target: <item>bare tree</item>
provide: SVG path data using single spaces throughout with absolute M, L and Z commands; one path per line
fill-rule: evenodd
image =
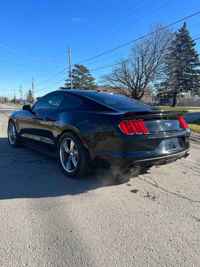
M 162 70 L 164 66 L 164 62 L 166 51 L 172 38 L 172 34 L 162 26 L 157 26 L 153 32 L 149 36 L 138 43 L 133 47 L 132 47 L 130 55 L 127 60 L 122 60 L 113 70 L 109 75 L 104 76 L 103 80 L 109 85 L 117 87 L 122 87 L 127 89 L 131 96 L 136 99 L 140 99 L 144 94 L 145 90 L 151 82 L 159 78 L 162 74 Z

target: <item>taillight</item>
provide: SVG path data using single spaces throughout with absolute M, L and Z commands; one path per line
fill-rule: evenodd
M 183 116 L 179 116 L 178 118 L 179 122 L 181 128 L 185 129 L 189 128 L 189 127 Z
M 142 120 L 124 120 L 120 122 L 119 127 L 122 132 L 127 135 L 142 134 L 148 134 L 149 132 L 148 128 L 145 125 L 144 121 Z

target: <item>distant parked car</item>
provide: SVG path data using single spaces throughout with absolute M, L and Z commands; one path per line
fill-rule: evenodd
M 38 100 L 33 106 L 25 105 L 22 110 L 13 113 L 10 117 L 8 125 L 8 139 L 11 146 L 16 147 L 28 139 L 45 144 L 54 149 L 58 156 L 61 168 L 67 176 L 74 177 L 79 177 L 85 174 L 91 163 L 98 159 L 106 161 L 110 166 L 117 166 L 122 169 L 126 169 L 136 165 L 149 167 L 155 164 L 163 164 L 188 156 L 190 131 L 183 117 L 171 112 L 162 112 L 133 99 L 122 95 L 88 90 L 77 90 L 59 90 L 48 94 Z

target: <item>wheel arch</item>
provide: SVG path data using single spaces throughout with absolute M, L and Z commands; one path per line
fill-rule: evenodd
M 16 129 L 18 134 L 19 134 L 19 130 L 18 123 L 17 119 L 11 116 L 10 118 L 9 116 L 8 122 L 8 126 L 10 122 L 11 124 L 11 122 L 14 123 Z
M 88 145 L 86 141 L 81 135 L 78 129 L 77 129 L 73 127 L 74 128 L 63 129 L 63 131 L 57 136 L 57 140 L 56 141 L 57 147 L 59 146 L 59 142 L 61 138 L 65 133 L 69 133 L 73 135 L 81 141 L 79 142 L 81 142 L 88 153 L 89 157 L 92 158 L 91 152 Z

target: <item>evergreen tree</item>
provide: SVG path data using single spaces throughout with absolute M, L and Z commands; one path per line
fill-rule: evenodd
M 14 95 L 13 99 L 10 101 L 15 104 L 16 104 L 17 100 L 16 95 Z
M 96 87 L 95 79 L 91 74 L 87 67 L 86 67 L 83 65 L 75 64 L 73 69 L 72 70 L 72 88 L 89 89 L 95 89 Z M 68 78 L 65 83 L 63 87 L 60 88 L 62 89 L 70 89 L 71 87 L 71 83 L 69 78 Z
M 166 58 L 166 64 L 167 86 L 171 92 L 173 96 L 173 106 L 175 106 L 177 102 L 177 95 L 181 92 L 186 92 L 190 91 L 194 94 L 199 91 L 200 83 L 200 64 L 198 55 L 195 49 L 195 43 L 192 39 L 188 30 L 185 22 L 182 27 L 178 31 L 175 35 L 175 37 L 170 46 Z
M 33 93 L 31 89 L 29 89 L 27 95 L 26 99 L 28 103 L 33 103 L 34 102 L 34 98 Z

